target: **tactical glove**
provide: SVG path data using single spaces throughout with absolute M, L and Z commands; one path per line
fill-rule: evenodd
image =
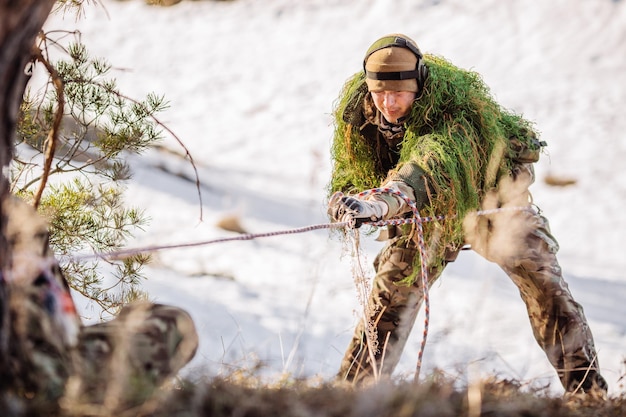
M 382 220 L 387 213 L 389 209 L 385 202 L 375 199 L 368 199 L 346 196 L 340 192 L 333 194 L 329 202 L 328 213 L 332 220 L 339 222 L 348 222 L 353 223 L 354 227 L 359 228 L 364 222 L 377 221 Z

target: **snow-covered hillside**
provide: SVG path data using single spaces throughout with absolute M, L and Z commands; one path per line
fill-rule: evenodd
M 596 340 L 601 365 L 612 390 L 618 391 L 626 342 L 626 265 L 622 237 L 626 229 L 626 176 L 621 172 L 626 154 L 626 5 L 620 0 L 553 0 L 545 3 L 528 0 L 394 0 L 287 0 L 185 1 L 170 8 L 150 7 L 139 1 L 106 1 L 87 7 L 85 19 L 54 15 L 45 29 L 79 29 L 91 52 L 113 63 L 121 90 L 138 98 L 152 91 L 166 96 L 172 107 L 160 117 L 188 147 L 199 169 L 204 204 L 202 220 L 195 184 L 180 177 L 194 175 L 190 163 L 171 153 L 154 151 L 132 161 L 135 174 L 127 193 L 129 204 L 145 208 L 153 221 L 131 246 L 193 242 L 232 235 L 214 225 L 225 216 L 236 215 L 250 233 L 278 231 L 326 222 L 324 200 L 330 168 L 331 108 L 344 79 L 360 69 L 363 53 L 375 38 L 398 31 L 414 38 L 423 51 L 444 56 L 458 65 L 480 72 L 502 104 L 535 121 L 550 151 L 537 166 L 537 182 L 532 189 L 537 204 L 544 210 L 561 245 L 560 260 L 573 294 L 584 307 Z M 350 338 L 359 308 L 351 270 L 350 250 L 325 230 L 158 252 L 144 285 L 155 301 L 182 306 L 193 315 L 201 337 L 200 351 L 184 372 L 228 372 L 262 363 L 269 378 L 282 372 L 332 379 Z M 423 373 L 434 367 L 469 378 L 494 373 L 560 389 L 555 373 L 534 341 L 522 301 L 505 274 L 473 253 L 465 252 L 446 271 L 431 293 L 431 320 Z M 413 375 L 424 321 L 419 318 L 396 373 Z M 364 235 L 361 241 L 367 270 L 381 244 Z M 577 180 L 574 186 L 555 188 L 542 182 L 548 174 Z M 164 143 L 175 154 L 183 151 L 173 138 Z M 83 307 L 85 316 L 94 316 L 90 306 Z

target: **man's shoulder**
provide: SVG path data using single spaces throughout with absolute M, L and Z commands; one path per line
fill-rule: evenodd
M 340 115 L 343 122 L 353 125 L 358 126 L 363 123 L 365 118 L 363 110 L 364 102 L 366 96 L 368 92 L 366 84 L 363 77 L 356 73 L 346 84 L 339 99 L 339 104 L 338 109 L 341 113 Z

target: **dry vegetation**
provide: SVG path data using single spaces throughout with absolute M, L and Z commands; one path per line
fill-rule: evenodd
M 232 376 L 224 378 L 218 377 L 195 383 L 182 381 L 176 387 L 162 391 L 151 400 L 136 408 L 119 412 L 111 412 L 98 407 L 78 410 L 67 404 L 65 410 L 54 410 L 48 405 L 38 405 L 22 415 L 53 416 L 111 416 L 122 417 L 139 416 L 170 417 L 174 416 L 249 417 L 273 416 L 288 417 L 392 417 L 431 416 L 435 417 L 462 416 L 472 417 L 487 416 L 551 417 L 568 416 L 626 416 L 626 398 L 622 395 L 603 400 L 582 395 L 569 398 L 549 396 L 543 388 L 532 389 L 510 380 L 485 380 L 466 386 L 459 386 L 458 381 L 446 377 L 441 374 L 434 374 L 419 384 L 403 381 L 384 381 L 377 384 L 358 388 L 332 382 L 318 383 L 310 381 L 284 381 L 276 385 L 269 385 L 251 377 Z
M 626 415 L 626 406 L 622 397 L 603 401 L 587 398 L 566 399 L 551 397 L 538 391 L 532 392 L 524 391 L 515 381 L 486 381 L 466 388 L 457 388 L 454 381 L 439 377 L 433 377 L 429 381 L 416 385 L 411 382 L 386 382 L 366 387 L 357 388 L 329 383 L 315 386 L 302 382 L 275 388 L 268 386 L 253 387 L 222 379 L 214 379 L 205 385 L 189 386 L 172 392 L 166 407 L 153 415 L 162 416 L 182 415 L 205 416 L 244 416 L 248 417 L 265 416 L 297 417 L 308 416 L 366 417 L 391 416 L 398 417 L 421 416 L 445 417 L 450 416 L 611 416 Z

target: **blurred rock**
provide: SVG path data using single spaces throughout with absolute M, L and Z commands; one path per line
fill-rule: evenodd
M 216 224 L 216 226 L 224 230 L 238 233 L 243 234 L 249 233 L 242 227 L 240 220 L 237 216 L 233 215 L 228 215 L 219 220 Z
M 544 183 L 550 186 L 563 187 L 573 185 L 577 183 L 576 179 L 571 177 L 561 176 L 556 175 L 552 174 L 548 174 L 544 179 Z

